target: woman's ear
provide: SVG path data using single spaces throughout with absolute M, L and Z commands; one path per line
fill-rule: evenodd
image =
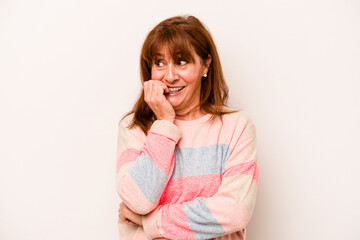
M 212 58 L 210 54 L 208 54 L 208 56 L 205 60 L 204 62 L 206 73 L 209 71 L 209 68 L 212 61 Z

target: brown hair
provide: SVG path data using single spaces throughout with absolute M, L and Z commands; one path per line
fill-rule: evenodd
M 209 32 L 199 20 L 193 16 L 177 16 L 165 20 L 159 23 L 148 35 L 144 42 L 141 52 L 140 63 L 141 81 L 143 83 L 151 79 L 151 69 L 155 59 L 157 52 L 166 46 L 174 60 L 177 60 L 177 55 L 180 51 L 182 59 L 194 60 L 192 53 L 194 51 L 200 58 L 203 65 L 209 54 L 212 58 L 206 78 L 201 78 L 201 89 L 199 106 L 202 111 L 212 114 L 213 118 L 230 112 L 223 109 L 226 104 L 228 97 L 228 87 L 224 79 L 220 60 L 214 42 Z M 134 116 L 128 128 L 138 126 L 147 134 L 152 124 L 157 118 L 144 99 L 144 92 L 141 88 L 141 93 L 137 101 L 130 112 L 125 115 L 125 117 L 133 113 Z

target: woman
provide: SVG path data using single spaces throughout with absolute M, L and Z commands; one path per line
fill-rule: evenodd
M 119 210 L 119 223 L 120 239 L 212 239 L 245 239 L 245 229 L 253 210 L 256 196 L 258 177 L 258 169 L 256 163 L 256 144 L 255 127 L 245 113 L 226 107 L 228 89 L 223 77 L 219 56 L 211 36 L 198 19 L 192 16 L 184 17 L 179 16 L 165 20 L 156 26 L 148 35 L 142 48 L 140 62 L 143 87 L 141 94 L 131 112 L 120 121 L 119 126 L 117 161 L 117 190 L 122 200 Z

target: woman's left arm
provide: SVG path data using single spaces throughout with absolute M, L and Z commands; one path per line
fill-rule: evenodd
M 249 119 L 237 140 L 229 157 L 225 165 L 225 170 L 222 175 L 222 182 L 217 193 L 210 197 L 206 198 L 200 197 L 188 202 L 177 204 L 166 204 L 159 207 L 147 215 L 143 216 L 142 223 L 145 231 L 150 239 L 161 237 L 172 239 L 207 239 L 230 234 L 244 229 L 249 221 L 252 214 L 256 198 L 258 179 L 258 168 L 256 162 L 256 131 L 253 123 Z

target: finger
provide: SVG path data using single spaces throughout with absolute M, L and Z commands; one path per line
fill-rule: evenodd
M 147 88 L 147 92 L 145 93 L 147 93 L 147 97 L 150 103 L 151 102 L 153 101 L 154 94 L 153 93 L 153 82 L 149 81 Z
M 164 91 L 166 94 L 168 91 L 169 93 L 169 91 L 166 84 L 164 83 L 160 80 L 149 80 L 148 82 L 157 86 L 161 86 L 163 90 L 162 95 Z
M 149 85 L 148 87 L 149 83 L 148 82 L 144 82 L 143 90 L 144 92 L 144 99 L 147 103 L 148 101 L 148 91 Z
M 162 95 L 164 92 L 167 93 L 169 92 L 169 90 L 167 86 L 164 82 L 160 81 L 158 81 L 158 84 L 162 87 L 163 93 L 162 91 Z
M 126 220 L 125 216 L 121 213 L 118 214 L 120 215 L 118 215 L 121 220 L 124 221 Z
M 127 219 L 124 221 L 124 222 L 129 225 L 137 225 L 135 223 Z
M 163 92 L 163 94 L 169 93 L 169 91 L 168 87 L 164 84 L 162 84 Z
M 120 204 L 120 208 L 118 210 L 118 215 L 120 219 L 124 221 L 126 219 L 125 210 L 124 211 L 125 204 Z
M 161 88 L 159 85 L 159 81 L 155 80 L 149 80 L 147 86 L 146 93 L 145 91 L 147 103 L 150 104 L 150 107 L 155 107 L 159 101 L 159 97 L 162 96 L 163 96 L 163 92 L 161 92 L 160 93 L 159 88 Z
M 119 207 L 118 212 L 122 211 L 123 207 L 124 209 L 125 204 L 123 202 L 119 204 Z
M 118 216 L 123 219 L 124 218 L 124 214 L 122 209 L 120 207 L 118 211 Z
M 161 85 L 157 85 L 156 89 L 156 93 L 158 97 L 163 98 L 165 97 L 163 97 L 164 93 L 164 87 Z
M 153 101 L 159 102 L 164 100 L 163 98 L 165 90 L 167 87 L 166 85 L 159 81 L 153 82 L 152 85 L 152 91 Z

